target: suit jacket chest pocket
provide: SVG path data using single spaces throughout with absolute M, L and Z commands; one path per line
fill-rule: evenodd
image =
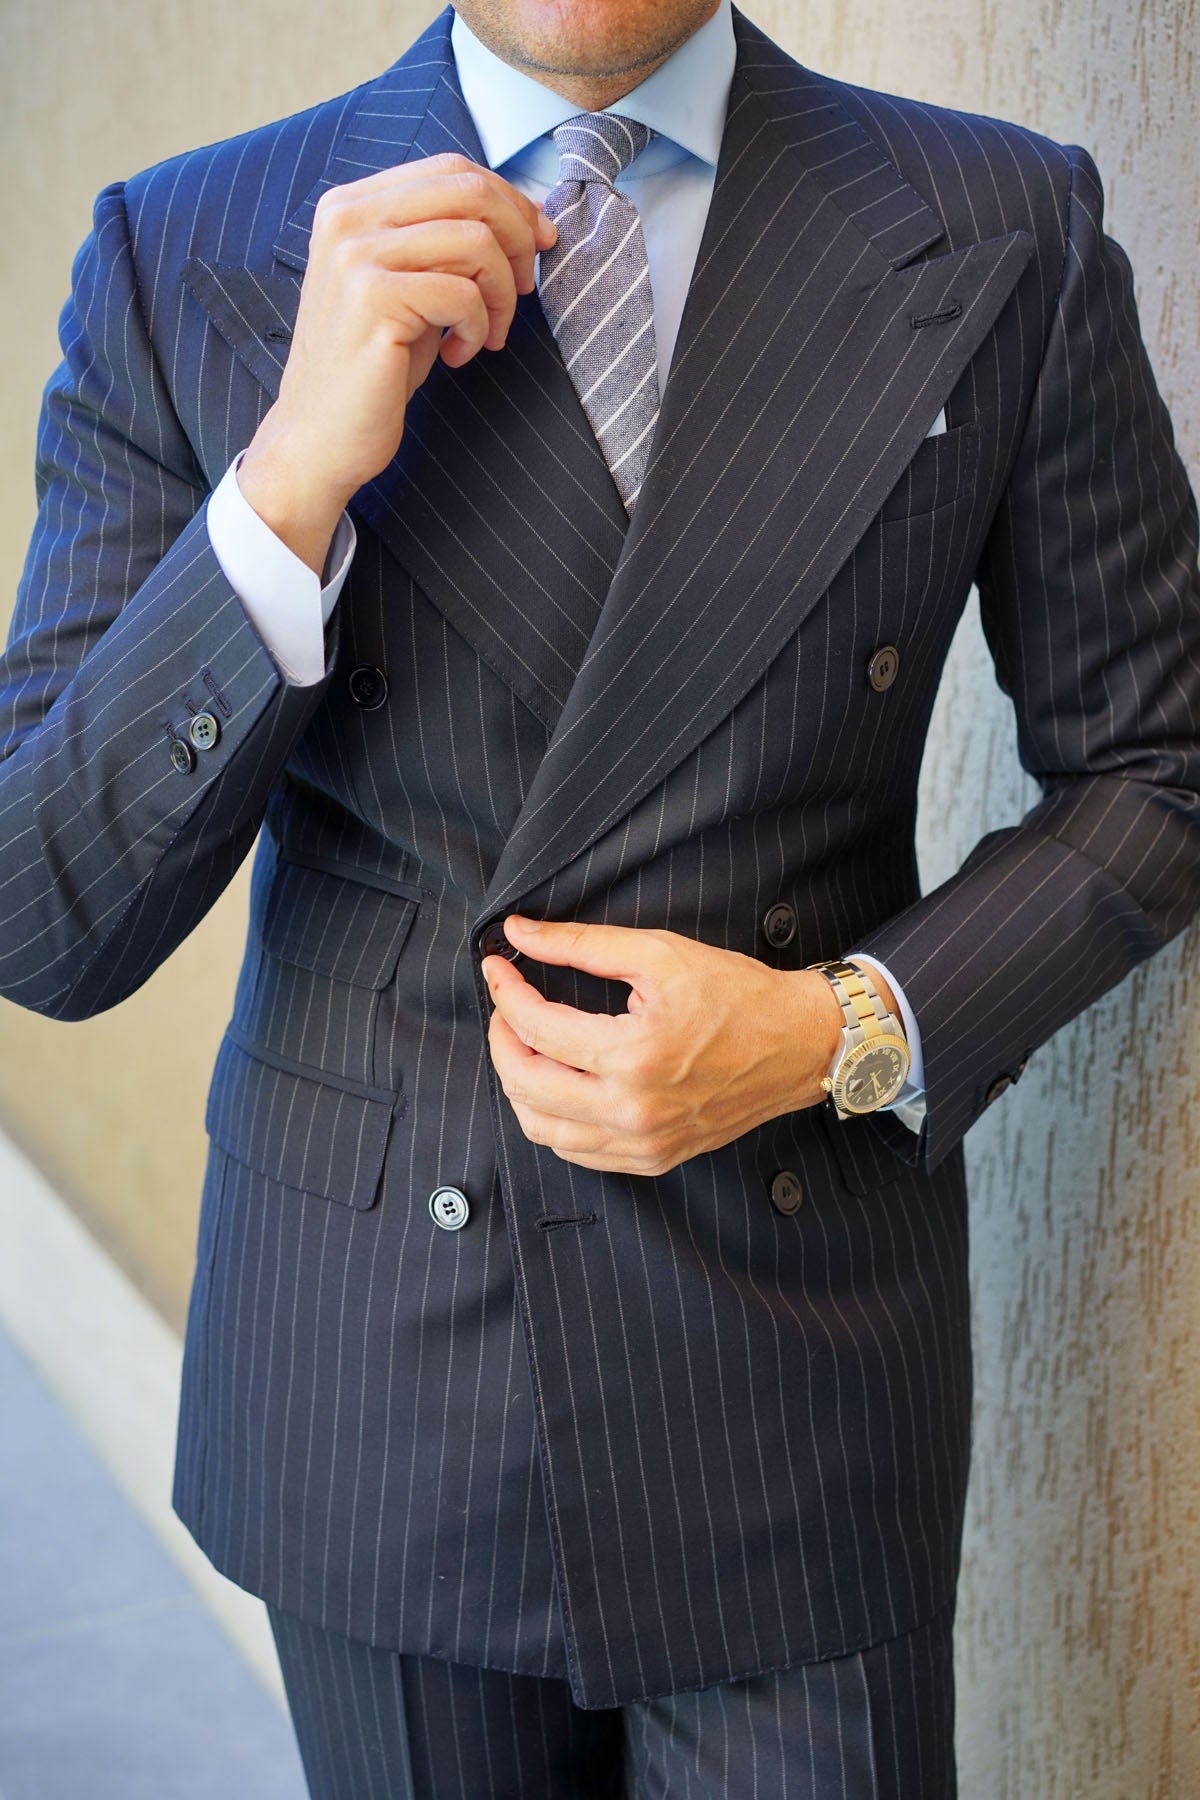
M 390 1060 L 388 989 L 392 990 L 399 960 L 418 913 L 419 890 L 326 866 L 289 859 L 280 861 L 263 910 L 259 934 L 262 952 L 251 1018 L 240 1016 L 237 1022 L 251 1039 L 299 1065 L 373 1087 L 395 1086 Z
M 970 423 L 926 437 L 881 509 L 879 517 L 882 524 L 921 518 L 959 501 L 970 499 L 974 491 L 980 451 L 980 429 L 978 423 Z

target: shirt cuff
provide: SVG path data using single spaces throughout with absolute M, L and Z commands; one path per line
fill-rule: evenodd
M 882 977 L 894 995 L 899 1009 L 910 1054 L 910 1066 L 906 1082 L 893 1102 L 883 1110 L 893 1111 L 902 1122 L 918 1133 L 925 1118 L 924 1069 L 920 1032 L 916 1018 L 900 984 L 883 963 L 865 954 L 852 952 L 852 960 Z
M 356 547 L 356 532 L 347 513 L 338 522 L 321 579 L 282 542 L 246 501 L 236 479 L 239 454 L 211 495 L 207 507 L 207 525 L 212 549 L 226 577 L 255 628 L 289 685 L 309 686 L 325 677 L 324 630 L 340 594 Z

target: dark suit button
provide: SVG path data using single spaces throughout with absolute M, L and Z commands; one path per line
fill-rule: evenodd
M 480 958 L 495 954 L 514 960 L 520 954 L 516 947 L 510 943 L 505 934 L 501 923 L 496 921 L 484 927 L 479 936 L 478 944 Z
M 985 1103 L 989 1106 L 999 1099 L 1012 1085 L 1012 1078 L 1007 1074 L 1002 1074 L 993 1080 L 986 1092 Z
M 188 737 L 195 750 L 206 751 L 215 746 L 220 736 L 220 727 L 214 715 L 206 711 L 194 715 L 188 726 Z
M 184 774 L 190 773 L 194 768 L 196 760 L 195 755 L 189 744 L 181 738 L 172 736 L 170 743 L 170 757 L 173 768 L 179 773 Z
M 777 1211 L 786 1216 L 793 1214 L 800 1208 L 803 1200 L 803 1188 L 799 1177 L 791 1170 L 781 1170 L 773 1178 L 770 1185 L 770 1197 Z
M 878 647 L 870 659 L 868 667 L 868 677 L 872 688 L 879 693 L 885 692 L 893 683 L 897 675 L 900 660 L 898 651 L 892 644 Z
M 469 1206 L 465 1195 L 457 1187 L 445 1186 L 436 1189 L 430 1197 L 429 1209 L 437 1225 L 446 1230 L 458 1230 L 466 1223 L 469 1215 Z
M 359 665 L 350 672 L 347 682 L 348 693 L 353 702 L 365 710 L 375 710 L 384 704 L 388 694 L 388 683 L 382 670 L 370 665 Z
M 786 903 L 777 903 L 769 908 L 763 919 L 763 931 L 768 942 L 775 948 L 781 948 L 787 945 L 794 939 L 797 929 L 797 916 L 794 908 Z

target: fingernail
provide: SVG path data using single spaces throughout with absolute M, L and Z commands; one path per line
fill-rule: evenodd
M 541 922 L 527 918 L 521 915 L 509 915 L 505 922 L 506 928 L 510 925 L 516 927 L 518 931 L 535 932 L 541 928 Z

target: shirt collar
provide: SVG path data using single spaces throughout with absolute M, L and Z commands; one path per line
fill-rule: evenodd
M 714 168 L 717 163 L 736 55 L 730 0 L 721 0 L 715 13 L 645 80 L 606 109 L 638 120 Z M 496 169 L 535 140 L 581 111 L 579 106 L 500 59 L 474 35 L 456 12 L 451 27 L 451 42 L 463 98 L 471 114 L 490 167 Z

